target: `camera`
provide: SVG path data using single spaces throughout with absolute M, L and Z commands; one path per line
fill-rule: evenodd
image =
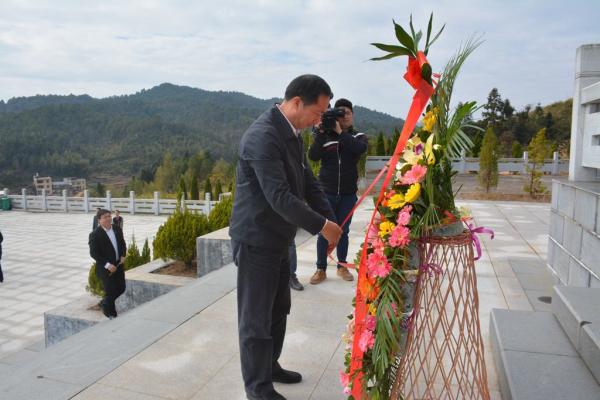
M 325 132 L 330 132 L 335 130 L 336 122 L 337 118 L 345 117 L 345 109 L 337 107 L 339 108 L 333 108 L 329 109 L 322 114 L 321 119 L 321 129 Z

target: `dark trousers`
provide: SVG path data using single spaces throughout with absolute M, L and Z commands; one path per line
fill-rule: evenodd
M 247 394 L 258 396 L 273 392 L 272 371 L 280 368 L 278 361 L 283 345 L 286 328 L 286 322 L 291 306 L 291 301 L 289 284 L 290 270 L 289 248 L 287 246 L 278 250 L 252 246 L 232 240 L 233 259 L 238 268 L 237 290 L 239 342 L 242 374 Z
M 356 194 L 344 194 L 340 195 L 330 194 L 326 194 L 329 202 L 333 210 L 336 217 L 336 223 L 341 224 L 357 202 L 357 198 Z M 348 237 L 351 221 L 351 217 L 342 228 L 343 231 L 337 246 L 337 260 L 341 262 L 347 262 L 347 257 L 349 242 Z M 317 268 L 325 270 L 327 267 L 327 252 L 328 242 L 320 233 L 317 240 Z
M 126 287 L 124 270 L 122 265 L 120 265 L 115 272 L 111 274 L 102 266 L 97 266 L 96 271 L 97 277 L 101 280 L 105 294 L 101 304 L 105 314 L 112 316 L 117 316 L 117 310 L 116 312 L 115 302 L 118 297 L 125 292 Z
M 0 282 L 3 282 L 4 279 L 2 270 L 1 265 L 0 263 Z
M 290 268 L 290 272 L 292 276 L 296 274 L 297 266 L 297 260 L 296 247 L 295 243 L 292 243 L 289 247 Z

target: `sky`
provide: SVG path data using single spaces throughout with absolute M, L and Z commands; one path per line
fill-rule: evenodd
M 209 90 L 239 91 L 259 98 L 282 97 L 286 86 L 296 76 L 306 73 L 318 74 L 328 81 L 336 98 L 345 97 L 357 104 L 403 118 L 408 110 L 413 90 L 402 78 L 406 67 L 406 57 L 374 62 L 368 59 L 384 54 L 369 44 L 375 42 L 396 43 L 392 19 L 406 28 L 412 13 L 415 27 L 425 31 L 430 12 L 434 13 L 434 31 L 447 24 L 440 38 L 431 48 L 428 58 L 434 70 L 439 72 L 461 44 L 475 35 L 485 40 L 466 62 L 456 83 L 454 100 L 484 103 L 493 86 L 519 110 L 527 104 L 547 104 L 569 98 L 573 92 L 576 48 L 583 44 L 600 43 L 600 1 L 594 0 L 415 1 L 391 0 L 350 1 L 300 0 L 205 1 L 151 0 L 136 1 L 0 0 L 0 100 L 39 94 L 87 94 L 96 97 L 130 94 L 167 82 Z

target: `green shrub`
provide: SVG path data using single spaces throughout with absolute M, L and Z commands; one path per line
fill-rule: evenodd
M 141 256 L 144 264 L 149 263 L 151 260 L 151 253 L 150 251 L 148 239 L 146 237 L 142 251 Z
M 132 235 L 132 239 L 130 244 L 128 247 L 125 261 L 124 266 L 124 270 L 126 271 L 146 263 L 140 253 L 139 249 L 136 244 L 134 235 Z
M 215 206 L 211 211 L 208 218 L 209 223 L 210 231 L 214 231 L 228 226 L 230 221 L 233 203 L 233 196 L 223 196 L 223 199 L 218 203 Z
M 96 263 L 92 263 L 88 276 L 88 284 L 85 289 L 92 294 L 100 297 L 104 297 L 104 292 L 101 280 L 96 276 Z
M 189 266 L 196 257 L 196 238 L 209 232 L 210 230 L 208 219 L 205 215 L 190 211 L 185 207 L 181 208 L 178 203 L 176 211 L 167 220 L 164 224 L 159 227 L 156 237 L 153 243 L 153 252 L 155 259 L 160 258 L 165 259 L 170 258 L 185 262 Z

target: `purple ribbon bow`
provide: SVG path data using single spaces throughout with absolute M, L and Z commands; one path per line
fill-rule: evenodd
M 491 239 L 494 239 L 494 233 L 491 229 L 483 227 L 474 227 L 474 224 L 470 223 L 465 223 L 470 231 L 471 235 L 476 251 L 476 255 L 473 260 L 477 260 L 481 258 L 482 253 L 481 249 L 481 245 L 477 234 L 486 233 L 491 235 Z

